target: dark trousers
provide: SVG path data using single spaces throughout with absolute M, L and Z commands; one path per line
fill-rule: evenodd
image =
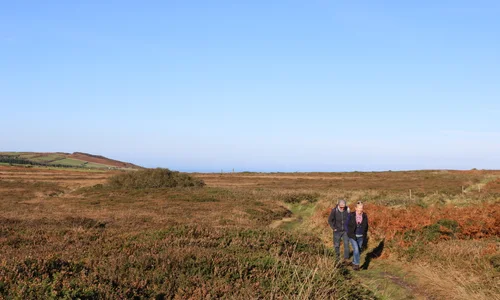
M 333 238 L 334 243 L 334 247 L 337 258 L 340 258 L 340 244 L 341 240 L 343 241 L 344 251 L 344 259 L 348 259 L 349 257 L 349 239 L 346 232 L 344 231 L 334 231 Z

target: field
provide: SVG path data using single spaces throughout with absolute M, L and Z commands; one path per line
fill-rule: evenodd
M 0 297 L 9 299 L 46 298 L 142 298 L 169 299 L 230 298 L 323 299 L 500 299 L 500 171 L 444 171 L 321 173 L 258 173 L 190 174 L 205 181 L 205 187 L 173 188 L 119 188 L 108 185 L 108 178 L 124 171 L 85 172 L 81 170 L 0 166 Z M 336 264 L 327 219 L 330 209 L 340 197 L 346 199 L 353 209 L 355 201 L 363 201 L 370 220 L 369 243 L 362 256 L 363 270 L 357 272 Z
M 111 159 L 102 156 L 79 152 L 71 153 L 64 153 L 60 152 L 52 153 L 26 152 L 0 152 L 0 164 L 18 166 L 50 166 L 64 168 L 104 169 L 123 170 L 141 169 L 141 167 L 132 164 Z

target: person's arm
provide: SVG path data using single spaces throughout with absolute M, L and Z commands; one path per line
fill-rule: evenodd
M 335 209 L 332 209 L 329 216 L 328 221 L 329 224 L 333 231 L 334 230 L 335 230 L 334 226 L 335 222 Z

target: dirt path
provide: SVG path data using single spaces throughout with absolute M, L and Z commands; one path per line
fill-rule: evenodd
M 395 284 L 404 289 L 412 293 L 416 298 L 417 299 L 438 299 L 430 295 L 421 287 L 415 285 L 403 280 L 401 277 L 388 273 L 382 273 L 382 275 L 386 278 L 390 280 Z
M 415 276 L 417 275 L 408 270 L 399 262 L 388 259 L 382 259 L 380 260 L 372 261 L 368 269 L 357 272 L 355 274 L 361 281 L 362 283 L 373 291 L 382 298 L 393 299 L 427 299 L 432 300 L 438 298 L 430 293 L 425 287 L 418 284 Z M 364 260 L 362 257 L 362 263 Z
M 294 221 L 298 218 L 294 217 L 287 217 L 289 218 L 285 218 L 278 220 L 273 221 L 269 226 L 271 228 L 277 228 L 284 224 L 285 223 L 289 223 Z

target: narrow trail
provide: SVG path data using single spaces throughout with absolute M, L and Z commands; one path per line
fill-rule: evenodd
M 285 223 L 289 223 L 294 221 L 298 219 L 295 217 L 287 217 L 282 219 L 273 221 L 269 226 L 271 228 L 277 228 L 281 226 Z
M 357 276 L 365 286 L 374 291 L 376 295 L 386 299 L 430 299 L 428 300 L 439 299 L 435 296 L 430 294 L 426 288 L 416 282 L 416 275 L 410 270 L 399 262 L 388 259 L 380 259 L 371 262 L 368 268 L 355 273 L 355 276 Z M 362 262 L 366 260 L 366 254 L 362 256 Z
M 374 292 L 381 299 L 419 299 L 433 300 L 438 298 L 430 294 L 425 287 L 418 284 L 416 278 L 416 274 L 399 262 L 388 259 L 377 258 L 382 254 L 384 246 L 384 240 L 370 242 L 368 248 L 361 255 L 362 270 L 358 272 L 351 272 L 354 276 L 358 278 L 363 285 Z M 281 228 L 285 230 L 298 230 L 307 218 L 311 217 L 314 211 L 315 207 L 311 205 L 289 205 L 289 208 L 292 212 L 292 216 L 275 221 L 268 226 L 272 228 Z

